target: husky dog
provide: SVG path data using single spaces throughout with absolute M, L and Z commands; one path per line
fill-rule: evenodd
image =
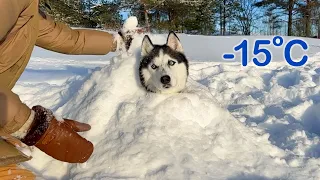
M 140 80 L 143 87 L 148 91 L 156 93 L 162 93 L 166 94 L 171 93 L 176 93 L 180 92 L 185 88 L 188 75 L 189 75 L 188 68 L 188 61 L 183 52 L 183 49 L 179 39 L 174 32 L 170 32 L 167 39 L 167 43 L 164 45 L 154 45 L 147 34 L 142 41 L 142 53 L 141 51 L 142 58 L 140 63 L 139 70 Z

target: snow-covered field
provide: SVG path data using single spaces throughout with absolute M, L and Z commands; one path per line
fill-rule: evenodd
M 58 162 L 34 148 L 32 160 L 23 165 L 37 173 L 39 178 L 52 179 L 186 179 L 265 180 L 282 179 L 295 180 L 320 179 L 320 55 L 319 40 L 307 39 L 310 45 L 308 65 L 298 68 L 289 67 L 284 61 L 278 49 L 273 51 L 275 62 L 266 67 L 258 68 L 252 65 L 243 68 L 238 62 L 221 62 L 221 55 L 231 50 L 244 37 L 214 37 L 179 35 L 190 62 L 190 76 L 186 93 L 165 95 L 147 93 L 141 88 L 137 79 L 137 59 L 133 56 L 118 55 L 114 53 L 104 56 L 66 56 L 36 48 L 27 69 L 13 90 L 19 94 L 22 100 L 30 106 L 40 104 L 51 109 L 58 115 L 88 123 L 92 126 L 92 131 L 81 134 L 94 143 L 96 149 L 90 160 L 84 164 L 70 164 Z M 167 35 L 153 35 L 152 40 L 163 44 Z M 138 47 L 143 37 L 135 38 L 134 46 Z M 301 53 L 296 49 L 294 56 L 300 57 Z M 257 37 L 248 37 L 251 42 Z

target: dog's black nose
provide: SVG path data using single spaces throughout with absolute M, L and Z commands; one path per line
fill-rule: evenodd
M 165 84 L 169 84 L 171 80 L 170 76 L 166 75 L 164 76 L 162 76 L 161 79 L 161 83 Z

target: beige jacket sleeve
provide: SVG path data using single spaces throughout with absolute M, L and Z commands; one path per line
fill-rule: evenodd
M 29 117 L 31 113 L 31 111 L 28 106 L 27 106 L 23 103 L 21 101 L 18 96 L 19 95 L 14 94 L 11 90 L 1 87 L 0 88 L 0 131 L 6 133 L 11 134 L 15 132 L 21 128 L 25 123 Z
M 103 55 L 116 50 L 116 45 L 114 41 L 113 35 L 106 32 L 99 31 L 95 30 L 77 29 L 72 29 L 63 23 L 58 22 L 54 22 L 52 18 L 40 12 L 39 31 L 39 35 L 37 40 L 36 45 L 46 49 L 61 53 L 68 54 L 98 55 Z
M 7 34 L 15 24 L 20 14 L 27 5 L 30 4 L 31 0 L 0 0 L 0 24 L 1 22 L 0 29 L 0 42 L 5 38 Z

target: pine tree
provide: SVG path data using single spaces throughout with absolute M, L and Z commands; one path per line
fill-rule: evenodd
M 92 20 L 99 24 L 100 27 L 105 27 L 103 28 L 114 30 L 119 30 L 117 29 L 121 28 L 122 18 L 119 11 L 120 11 L 119 7 L 120 3 L 119 1 L 114 1 L 110 2 L 104 2 L 101 4 L 99 4 L 91 8 L 92 10 Z
M 319 6 L 319 2 L 318 1 L 304 0 L 299 2 L 297 10 L 299 14 L 300 12 L 300 16 L 298 16 L 302 19 L 299 21 L 302 21 L 304 25 L 304 35 L 307 37 L 311 37 L 311 30 L 312 20 L 314 19 L 313 15 L 318 15 L 313 13 Z
M 191 1 L 159 0 L 161 1 L 151 0 L 134 1 L 132 0 L 123 0 L 122 3 L 122 7 L 128 8 L 128 6 L 131 10 L 132 15 L 134 15 L 138 17 L 140 24 L 141 24 L 148 28 L 152 27 L 160 31 L 165 30 L 165 31 L 172 30 L 180 32 L 195 32 L 205 34 L 212 34 L 214 27 L 214 5 L 213 0 L 205 1 Z
M 216 11 L 220 13 L 218 13 L 220 24 L 220 34 L 222 35 L 226 35 L 227 27 L 228 22 L 230 25 L 234 18 L 235 9 L 239 6 L 238 5 L 234 0 L 217 0 L 216 3 Z
M 264 16 L 268 19 L 262 22 L 265 23 L 268 25 L 269 32 L 267 33 L 270 35 L 274 35 L 276 34 L 276 30 L 280 29 L 282 27 L 282 23 L 281 18 L 280 20 L 281 15 L 275 12 L 274 13 L 275 7 L 270 7 L 265 11 Z
M 269 7 L 271 6 L 276 8 L 277 9 L 284 11 L 285 14 L 288 15 L 288 21 L 287 28 L 288 26 L 287 35 L 290 36 L 292 35 L 292 29 L 293 15 L 296 10 L 295 8 L 294 8 L 297 3 L 296 0 L 263 0 L 254 4 L 256 5 L 254 6 L 261 7 Z

